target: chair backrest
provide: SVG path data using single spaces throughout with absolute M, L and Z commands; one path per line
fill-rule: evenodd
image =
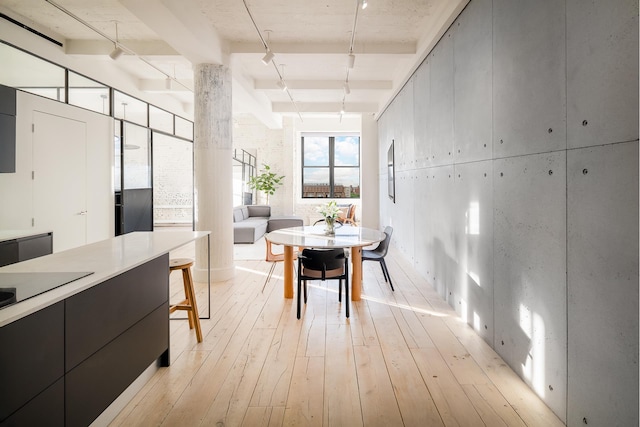
M 303 249 L 301 254 L 298 258 L 305 270 L 312 270 L 322 272 L 320 276 L 323 281 L 325 277 L 328 278 L 340 276 L 344 274 L 345 260 L 344 249 Z M 327 277 L 324 273 L 328 273 Z
M 385 236 L 385 240 L 381 241 L 377 248 L 372 251 L 384 257 L 387 253 L 393 231 L 393 228 L 390 226 L 386 226 L 384 230 Z
M 300 256 L 302 265 L 307 269 L 321 271 L 328 271 L 337 269 L 343 267 L 345 263 L 344 249 L 330 249 L 326 250 L 314 249 L 303 249 L 301 258 Z
M 356 204 L 351 204 L 349 207 L 347 214 L 347 216 L 346 216 L 348 220 L 355 221 Z

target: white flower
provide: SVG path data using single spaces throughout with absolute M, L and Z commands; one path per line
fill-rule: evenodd
M 341 211 L 336 202 L 335 201 L 331 201 L 318 207 L 317 210 L 320 214 L 322 214 L 324 218 L 331 219 L 337 219 Z

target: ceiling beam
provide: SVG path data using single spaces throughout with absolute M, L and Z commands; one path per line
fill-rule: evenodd
M 269 47 L 274 53 L 285 54 L 348 54 L 348 46 L 344 43 L 278 43 L 270 42 Z M 353 54 L 416 54 L 417 50 L 417 43 L 355 43 Z M 253 42 L 247 43 L 232 42 L 228 45 L 230 54 L 251 53 L 264 53 L 264 46 L 260 43 Z
M 114 44 L 107 40 L 68 39 L 65 43 L 65 53 L 71 55 L 108 55 L 114 48 Z M 127 40 L 118 40 L 125 46 L 133 51 L 137 54 L 143 56 L 179 56 L 178 52 L 165 42 L 160 40 L 149 41 Z
M 181 0 L 118 0 L 143 23 L 157 34 L 164 40 L 169 40 L 172 47 L 193 64 L 207 63 L 214 64 L 224 64 L 229 61 L 224 52 L 224 43 L 215 29 L 202 13 L 196 2 L 185 2 Z
M 167 79 L 138 79 L 138 88 L 143 91 L 148 92 L 166 93 L 169 92 L 194 92 L 188 88 L 193 88 L 193 80 L 179 79 L 180 84 L 172 81 L 171 86 L 168 90 L 167 87 Z
M 300 113 L 338 113 L 344 108 L 345 113 L 370 113 L 377 112 L 379 108 L 378 102 L 355 102 L 349 103 L 335 102 L 296 102 L 296 105 Z M 273 112 L 282 113 L 296 113 L 298 112 L 295 107 L 291 102 L 275 102 L 271 104 Z
M 343 90 L 344 86 L 344 80 L 292 80 L 286 79 L 287 88 L 295 90 Z M 349 88 L 352 90 L 391 90 L 393 87 L 393 81 L 377 80 L 349 80 Z M 276 79 L 268 80 L 254 80 L 254 88 L 258 90 L 264 90 L 281 89 L 278 85 L 279 81 Z

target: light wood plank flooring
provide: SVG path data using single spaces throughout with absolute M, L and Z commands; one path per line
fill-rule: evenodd
M 211 284 L 211 320 L 201 320 L 205 342 L 198 344 L 185 319 L 171 321 L 171 367 L 160 369 L 114 420 L 111 426 L 378 426 L 559 426 L 563 424 L 480 337 L 474 333 L 417 273 L 391 250 L 387 258 L 395 293 L 385 283 L 378 263 L 364 262 L 363 300 L 352 304 L 351 318 L 347 320 L 337 297 L 337 282 L 310 282 L 309 300 L 300 320 L 296 320 L 295 301 L 283 298 L 282 263 L 276 263 L 273 275 L 269 275 L 272 264 L 264 261 L 236 261 L 236 274 L 234 280 Z M 206 314 L 208 309 L 206 285 L 196 283 L 200 312 Z M 171 274 L 172 301 L 182 298 L 181 274 Z M 192 256 L 192 248 L 186 247 L 171 256 Z

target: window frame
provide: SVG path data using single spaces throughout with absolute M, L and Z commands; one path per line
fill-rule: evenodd
M 357 197 L 336 197 L 335 188 L 335 171 L 341 169 L 358 169 L 358 190 L 361 186 L 361 137 L 360 133 L 354 132 L 342 133 L 344 132 L 331 132 L 329 133 L 302 133 L 300 137 L 301 147 L 301 154 L 300 197 L 303 199 L 316 199 L 335 198 L 348 200 L 353 199 L 360 199 L 360 192 Z M 305 137 L 324 137 L 328 138 L 329 145 L 328 150 L 329 164 L 321 166 L 305 166 Z M 305 181 L 304 179 L 305 169 L 329 169 L 329 197 L 305 196 Z M 347 165 L 339 166 L 335 164 L 335 145 L 337 137 L 356 137 L 358 141 L 358 157 L 356 165 Z

